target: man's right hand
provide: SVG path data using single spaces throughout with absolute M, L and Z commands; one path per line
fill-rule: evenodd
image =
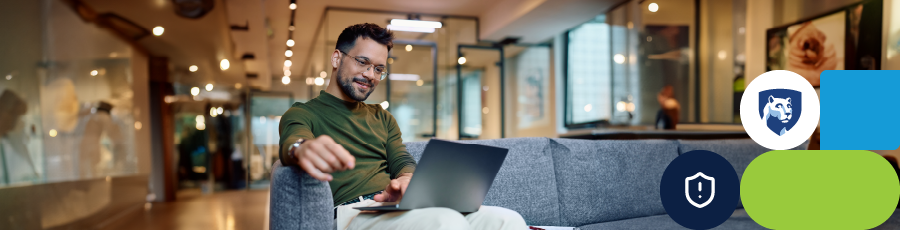
M 312 177 L 322 181 L 330 181 L 334 178 L 329 173 L 353 169 L 355 165 L 355 158 L 345 149 L 340 144 L 336 144 L 333 139 L 325 135 L 321 135 L 315 139 L 307 140 L 298 148 L 293 148 L 291 153 L 298 161 L 299 166 Z

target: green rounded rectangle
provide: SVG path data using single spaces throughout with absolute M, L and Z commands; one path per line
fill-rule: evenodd
M 854 150 L 781 150 L 767 152 L 753 160 L 743 174 L 740 189 L 742 202 L 749 216 L 756 222 L 764 227 L 772 229 L 868 229 L 876 227 L 888 219 L 894 212 L 900 198 L 900 182 L 892 166 L 881 156 L 870 151 Z

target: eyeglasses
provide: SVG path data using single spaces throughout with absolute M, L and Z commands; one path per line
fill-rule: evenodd
M 374 74 L 376 75 L 380 75 L 380 80 L 384 80 L 388 74 L 386 71 L 385 66 L 375 66 L 374 64 L 370 63 L 368 58 L 355 56 L 350 55 L 343 51 L 338 50 L 340 51 L 340 52 L 349 57 L 353 58 L 356 62 L 359 69 L 363 69 L 365 70 L 360 72 L 367 72 L 372 69 L 374 68 Z

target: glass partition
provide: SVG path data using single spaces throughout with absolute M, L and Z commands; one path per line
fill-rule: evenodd
M 502 91 L 503 73 L 503 54 L 500 48 L 474 46 L 460 46 L 459 50 L 458 67 L 459 71 L 458 78 L 460 83 L 459 92 L 460 139 L 494 139 L 503 137 L 504 121 L 502 117 L 504 112 Z
M 137 173 L 137 160 L 134 147 L 135 131 L 147 127 L 134 119 L 140 112 L 134 103 L 132 59 L 133 51 L 131 47 L 107 30 L 86 23 L 62 1 L 22 1 L 0 10 L 4 22 L 0 26 L 4 34 L 16 34 L 0 38 L 0 50 L 6 50 L 0 56 L 0 135 L 1 185 L 10 185 L 84 179 Z

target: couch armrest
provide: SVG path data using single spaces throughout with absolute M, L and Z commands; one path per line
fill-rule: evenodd
M 272 230 L 324 229 L 334 229 L 334 217 L 332 192 L 329 183 L 316 180 L 297 166 L 282 166 L 279 160 L 273 166 L 270 190 L 270 221 L 269 225 Z

